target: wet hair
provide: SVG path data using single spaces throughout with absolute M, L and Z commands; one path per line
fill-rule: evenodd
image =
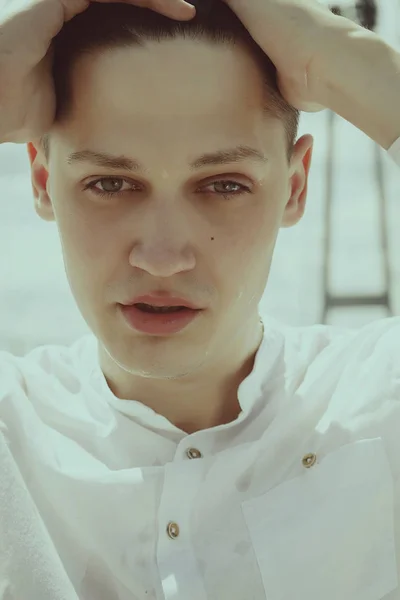
M 53 63 L 53 76 L 56 94 L 56 107 L 55 124 L 63 121 L 70 114 L 72 103 L 71 73 L 77 60 L 84 55 L 107 49 L 143 46 L 146 41 L 160 41 L 181 38 L 208 41 L 210 44 L 232 46 L 239 44 L 245 45 L 259 65 L 265 86 L 265 114 L 281 121 L 284 127 L 286 139 L 287 159 L 290 160 L 298 132 L 300 112 L 287 103 L 280 93 L 277 84 L 277 72 L 273 63 L 257 44 L 233 11 L 221 0 L 214 0 L 205 12 L 197 10 L 196 17 L 188 21 L 179 21 L 169 18 L 151 10 L 125 3 L 105 2 L 91 2 L 88 8 L 65 24 L 53 41 L 54 58 Z M 41 139 L 46 156 L 49 157 L 49 133 Z

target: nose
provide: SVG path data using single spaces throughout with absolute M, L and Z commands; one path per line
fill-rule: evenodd
M 194 269 L 196 262 L 194 244 L 195 235 L 187 219 L 174 208 L 169 210 L 164 207 L 138 225 L 136 238 L 133 243 L 129 258 L 131 266 L 142 270 L 155 277 L 168 277 Z

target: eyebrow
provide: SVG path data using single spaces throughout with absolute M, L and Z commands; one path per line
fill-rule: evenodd
M 205 166 L 219 165 L 242 162 L 249 159 L 255 162 L 259 162 L 265 164 L 268 160 L 266 156 L 259 150 L 245 145 L 241 145 L 234 148 L 221 150 L 204 154 L 199 157 L 190 163 L 190 169 L 195 170 Z M 144 167 L 140 162 L 135 159 L 126 157 L 122 155 L 119 156 L 87 149 L 71 153 L 67 159 L 68 164 L 82 163 L 87 162 L 100 167 L 109 168 L 115 170 L 126 170 L 132 172 L 146 171 Z

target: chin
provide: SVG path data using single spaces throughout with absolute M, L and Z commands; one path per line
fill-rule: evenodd
M 183 365 L 181 360 L 174 361 L 172 360 L 159 362 L 152 360 L 147 362 L 142 358 L 136 361 L 127 357 L 124 361 L 116 361 L 125 372 L 135 376 L 152 379 L 163 379 L 167 380 L 181 378 L 191 374 L 194 370 L 188 366 Z
M 133 339 L 116 340 L 106 346 L 105 351 L 110 359 L 122 370 L 136 376 L 157 379 L 172 379 L 181 378 L 196 372 L 206 361 L 206 354 L 202 352 L 197 354 L 195 350 L 188 352 L 187 344 L 183 343 L 181 348 L 177 347 L 172 349 L 166 338 L 158 338 L 158 348 L 155 343 L 144 336 L 133 336 Z

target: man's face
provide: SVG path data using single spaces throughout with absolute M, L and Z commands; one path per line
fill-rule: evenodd
M 132 373 L 150 377 L 171 378 L 196 371 L 206 364 L 214 365 L 258 324 L 258 305 L 267 282 L 275 242 L 280 227 L 294 225 L 303 214 L 313 139 L 306 135 L 298 141 L 290 167 L 287 163 L 283 123 L 267 118 L 263 112 L 265 93 L 261 76 L 251 56 L 241 48 L 217 46 L 195 40 L 174 40 L 137 47 L 109 50 L 80 60 L 73 74 L 74 110 L 69 121 L 51 131 L 50 163 L 30 145 L 37 213 L 44 219 L 55 219 L 60 233 L 67 275 L 81 314 L 116 365 Z M 167 290 L 205 309 L 180 333 L 162 337 L 141 334 L 129 327 L 120 313 L 120 304 L 155 290 Z M 69 155 L 87 149 L 137 160 L 143 168 L 131 171 L 123 167 L 116 169 L 87 162 L 68 162 Z M 251 147 L 265 156 L 265 161 L 252 157 L 219 164 L 203 162 L 195 168 L 190 167 L 200 156 L 239 147 Z M 102 197 L 95 192 L 111 191 L 111 195 Z

